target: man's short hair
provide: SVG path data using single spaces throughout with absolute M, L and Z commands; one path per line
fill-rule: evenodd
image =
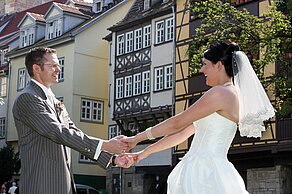
M 44 56 L 46 53 L 50 53 L 55 54 L 56 52 L 56 50 L 51 48 L 40 47 L 36 47 L 32 49 L 28 53 L 25 58 L 25 62 L 26 68 L 31 78 L 32 77 L 34 76 L 33 71 L 33 67 L 32 69 L 33 64 L 36 64 L 41 66 L 41 68 L 43 68 L 44 60 Z

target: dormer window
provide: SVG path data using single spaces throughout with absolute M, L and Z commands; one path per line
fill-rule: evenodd
M 25 29 L 21 29 L 20 36 L 21 43 L 20 47 L 24 47 L 34 44 L 35 40 L 35 28 L 27 28 Z
M 146 10 L 150 9 L 150 1 L 152 0 L 144 0 L 144 10 Z
M 46 39 L 49 40 L 53 38 L 55 38 L 61 36 L 63 31 L 62 28 L 63 30 L 63 22 L 62 18 L 59 19 L 55 20 L 47 23 L 47 27 L 46 25 L 47 31 L 46 29 L 47 33 Z
M 93 12 L 98 13 L 102 11 L 103 4 L 101 0 L 97 0 L 99 1 L 94 1 L 93 4 Z

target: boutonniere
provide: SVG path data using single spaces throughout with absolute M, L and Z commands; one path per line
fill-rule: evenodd
M 58 115 L 61 115 L 64 110 L 65 107 L 63 102 L 59 102 L 55 104 L 55 108 Z

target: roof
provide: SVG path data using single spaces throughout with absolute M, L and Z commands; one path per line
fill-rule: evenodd
M 66 12 L 78 15 L 85 16 L 93 16 L 94 14 L 93 12 L 80 8 L 71 6 L 69 5 L 58 3 L 53 3 L 56 5 L 65 12 Z
M 26 13 L 26 12 L 37 13 L 35 14 L 40 14 L 44 15 L 52 4 L 54 2 L 65 3 L 65 0 L 54 0 L 32 8 L 16 13 L 12 14 L 13 17 L 10 22 L 9 25 L 6 26 L 0 34 L 0 38 L 9 34 L 15 32 L 19 30 L 17 26 L 22 19 Z
M 18 38 L 19 38 L 19 33 L 16 33 L 12 34 L 4 39 L 2 40 L 0 40 L 0 48 L 3 46 L 7 46 L 9 43 Z
M 145 20 L 155 18 L 153 17 L 157 17 L 170 13 L 172 13 L 172 7 L 175 3 L 171 0 L 170 1 L 166 3 L 162 3 L 162 0 L 154 5 L 153 4 L 149 10 L 143 10 L 143 8 L 144 0 L 136 0 L 130 9 L 127 15 L 121 21 L 109 28 L 109 30 L 114 31 L 118 31 L 128 27 L 128 25 L 135 25 L 145 21 Z
M 84 0 L 73 0 L 71 1 L 75 3 L 73 4 L 78 4 L 84 6 L 92 7 L 93 3 L 87 2 L 82 1 Z
M 33 13 L 27 12 L 29 14 L 33 17 L 36 21 L 45 22 L 44 15 L 40 14 Z

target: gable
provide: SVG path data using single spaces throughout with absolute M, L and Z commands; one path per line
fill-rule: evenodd
M 50 13 L 46 14 L 45 18 L 47 19 L 45 20 L 50 20 L 50 18 L 55 18 L 57 16 L 62 15 L 62 10 L 61 10 L 55 6 L 53 7 L 52 8 L 49 12 Z
M 24 21 L 22 22 L 21 26 L 18 27 L 20 27 L 27 26 L 35 23 L 34 19 L 30 16 L 26 16 L 28 17 L 25 17 Z

